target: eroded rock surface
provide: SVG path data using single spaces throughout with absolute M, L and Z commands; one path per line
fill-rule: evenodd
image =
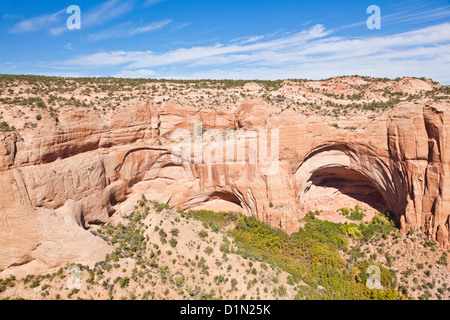
M 358 114 L 342 116 L 336 120 L 313 113 L 301 113 L 290 109 L 281 111 L 274 104 L 263 99 L 249 97 L 233 109 L 219 110 L 199 110 L 171 102 L 156 104 L 151 101 L 141 101 L 112 113 L 76 108 L 60 108 L 57 120 L 46 115 L 35 129 L 0 133 L 0 269 L 5 273 L 27 274 L 56 268 L 68 262 L 92 263 L 101 259 L 113 248 L 89 232 L 90 227 L 109 222 L 112 214 L 123 214 L 121 204 L 128 198 L 145 193 L 149 199 L 166 202 L 173 208 L 207 208 L 219 210 L 239 210 L 289 232 L 297 231 L 299 219 L 314 207 L 308 199 L 320 188 L 331 187 L 350 198 L 379 210 L 384 208 L 393 212 L 403 231 L 419 230 L 449 249 L 450 182 L 449 151 L 450 103 L 424 100 L 402 102 L 379 114 L 370 116 Z M 199 151 L 192 145 L 192 152 L 180 158 L 174 155 L 181 142 L 173 135 L 179 130 L 203 137 L 211 129 L 218 129 L 226 138 L 226 129 L 234 134 L 256 132 L 255 139 L 260 139 L 262 130 L 278 129 L 277 141 L 269 134 L 267 155 L 270 159 L 272 143 L 278 146 L 279 158 L 276 172 L 269 174 L 261 160 L 251 164 L 249 147 L 243 154 L 223 155 L 221 163 L 208 164 L 198 160 L 198 154 L 205 156 L 220 144 L 212 139 L 206 140 Z M 315 194 L 318 208 L 324 200 L 333 211 L 342 204 L 337 196 L 332 203 L 333 194 Z M 203 124 L 200 130 L 196 124 Z

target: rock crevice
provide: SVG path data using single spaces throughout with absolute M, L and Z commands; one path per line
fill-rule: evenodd
M 372 196 L 394 214 L 403 232 L 411 230 L 421 231 L 444 247 L 449 248 L 450 171 L 448 151 L 449 104 L 439 104 L 403 102 L 374 119 L 355 118 L 358 130 L 324 125 L 324 117 L 303 115 L 288 111 L 280 113 L 260 100 L 246 100 L 236 112 L 196 111 L 168 103 L 162 108 L 144 102 L 132 110 L 104 118 L 93 113 L 65 110 L 60 116 L 58 122 L 46 123 L 34 131 L 26 132 L 20 140 L 16 134 L 0 133 L 0 270 L 17 268 L 27 264 L 34 270 L 55 268 L 69 261 L 94 261 L 111 250 L 110 246 L 87 230 L 93 225 L 108 223 L 117 206 L 132 194 L 144 193 L 175 208 L 188 209 L 208 204 L 220 210 L 227 207 L 241 211 L 289 232 L 298 231 L 298 222 L 305 214 L 305 202 L 312 187 L 325 187 L 327 182 L 356 199 Z M 279 129 L 279 165 L 275 175 L 264 174 L 262 163 L 232 162 L 212 164 L 195 162 L 194 153 L 177 162 L 171 153 L 179 142 L 170 138 L 178 128 L 195 134 L 193 122 L 202 120 L 202 133 L 212 128 L 239 130 Z M 360 187 L 354 189 L 346 180 Z

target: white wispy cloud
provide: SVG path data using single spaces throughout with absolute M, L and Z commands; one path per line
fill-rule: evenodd
M 158 53 L 150 51 L 120 51 L 102 52 L 82 56 L 60 63 L 81 68 L 93 69 L 101 67 L 119 67 L 123 75 L 127 71 L 152 69 L 158 77 L 181 78 L 260 78 L 268 79 L 329 77 L 334 75 L 359 74 L 378 76 L 398 76 L 405 75 L 433 77 L 441 81 L 450 82 L 450 76 L 446 70 L 450 70 L 450 22 L 411 31 L 384 36 L 375 36 L 362 38 L 352 37 L 339 37 L 321 25 L 316 25 L 305 31 L 270 38 L 261 36 L 243 38 L 227 44 L 217 44 L 178 49 Z
M 150 32 L 155 31 L 161 29 L 170 23 L 171 23 L 172 20 L 169 19 L 161 21 L 152 23 L 143 27 L 136 28 L 129 31 L 128 35 L 131 36 L 138 34 Z
M 12 20 L 23 19 L 23 17 L 19 15 L 9 14 L 3 14 L 2 17 L 2 19 L 8 19 Z
M 50 14 L 46 14 L 31 18 L 23 20 L 14 25 L 10 32 L 13 33 L 23 33 L 39 31 L 45 29 L 49 29 L 62 21 L 61 15 L 66 11 L 61 9 L 60 11 Z
M 262 36 L 258 36 L 240 37 L 236 38 L 230 41 L 233 42 L 239 42 L 240 44 L 244 44 L 258 41 L 263 39 L 265 37 L 261 35 Z
M 193 24 L 190 22 L 186 23 L 183 23 L 176 26 L 171 29 L 172 32 L 182 29 L 191 25 Z
M 297 33 L 288 36 L 267 41 L 262 41 L 249 44 L 233 44 L 227 45 L 217 44 L 209 46 L 203 46 L 188 48 L 181 48 L 161 54 L 156 54 L 150 51 L 123 51 L 103 52 L 90 55 L 84 56 L 68 61 L 69 64 L 83 66 L 87 67 L 92 66 L 98 66 L 131 63 L 129 67 L 133 69 L 167 65 L 179 63 L 192 63 L 202 59 L 218 56 L 249 52 L 261 51 L 261 52 L 284 49 L 306 45 L 308 41 L 315 39 L 322 38 L 330 33 L 321 25 L 317 25 L 310 29 Z
M 397 13 L 391 14 L 384 17 L 384 21 L 387 25 L 391 24 L 400 23 L 410 22 L 419 23 L 424 22 L 446 18 L 450 17 L 450 6 L 445 6 L 443 7 L 426 10 L 415 10 L 415 12 L 411 12 L 407 14 L 405 13 L 410 11 L 408 11 Z
M 151 6 L 155 5 L 162 2 L 167 1 L 165 0 L 145 0 L 144 2 L 144 6 L 148 7 Z
M 82 29 L 103 23 L 128 13 L 133 7 L 134 1 L 128 0 L 108 0 L 83 13 L 81 21 Z M 61 10 L 51 14 L 47 14 L 23 20 L 14 25 L 10 32 L 13 33 L 24 33 L 37 31 L 48 30 L 50 34 L 56 36 L 62 34 L 68 30 L 65 24 L 66 20 L 64 14 L 66 13 L 66 9 Z
M 138 27 L 131 27 L 129 22 L 121 24 L 115 27 L 106 29 L 96 33 L 91 34 L 87 37 L 89 41 L 98 41 L 107 39 L 125 37 L 129 37 L 134 36 L 139 34 L 151 32 L 159 30 L 170 24 L 172 20 L 167 19 L 161 21 L 153 22 L 144 26 Z
M 16 69 L 17 69 L 17 65 L 13 64 L 9 62 L 5 62 L 1 64 L 0 65 L 0 72 L 6 74 L 11 72 Z
M 113 76 L 113 77 L 124 78 L 148 78 L 153 76 L 157 73 L 155 71 L 147 69 L 139 69 L 137 70 L 121 70 L 120 72 Z
M 438 8 L 430 9 L 425 9 L 427 4 L 423 4 L 423 5 L 409 9 L 389 14 L 381 14 L 382 27 L 389 25 L 409 23 L 415 23 L 417 24 L 430 21 L 437 20 L 450 17 L 450 6 L 446 6 Z M 366 20 L 361 21 L 339 27 L 338 29 L 344 29 L 363 26 L 366 25 Z
M 82 22 L 83 26 L 88 26 L 97 25 L 113 19 L 123 15 L 129 12 L 133 7 L 133 1 L 127 0 L 109 0 L 98 5 L 87 12 L 83 17 Z

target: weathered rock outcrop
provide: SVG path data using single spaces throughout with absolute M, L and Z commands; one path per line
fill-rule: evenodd
M 133 193 L 143 193 L 154 199 L 168 202 L 172 207 L 184 209 L 200 207 L 209 203 L 229 204 L 231 208 L 253 215 L 273 226 L 292 232 L 298 230 L 298 220 L 306 214 L 304 207 L 305 196 L 313 184 L 344 181 L 350 189 L 352 183 L 361 187 L 347 192 L 357 195 L 359 189 L 362 197 L 375 194 L 382 205 L 395 214 L 403 232 L 413 229 L 421 231 L 444 247 L 449 248 L 450 174 L 448 147 L 450 122 L 448 104 L 429 102 L 404 102 L 376 117 L 354 116 L 340 119 L 337 126 L 330 125 L 322 116 L 300 114 L 290 110 L 281 112 L 260 99 L 245 101 L 236 112 L 200 111 L 169 103 L 159 106 L 143 102 L 131 110 L 118 111 L 109 116 L 96 112 L 69 108 L 60 112 L 57 121 L 52 118 L 45 119 L 35 130 L 0 134 L 0 268 L 3 272 L 30 273 L 56 268 L 70 261 L 91 263 L 103 258 L 113 248 L 88 231 L 91 226 L 109 222 L 118 205 Z M 199 152 L 205 156 L 221 144 L 211 138 L 198 150 L 192 145 L 191 153 L 184 154 L 184 159 L 174 155 L 181 142 L 173 135 L 178 128 L 200 136 L 212 128 L 233 131 L 236 137 L 241 133 L 255 132 L 254 140 L 262 136 L 261 130 L 278 129 L 278 137 L 269 133 L 267 158 L 271 158 L 271 144 L 278 147 L 279 160 L 276 172 L 269 173 L 260 157 L 256 163 L 250 162 L 251 152 L 247 147 L 245 153 L 224 154 L 222 163 L 209 164 L 198 160 Z M 194 124 L 199 122 L 203 124 L 201 131 Z M 245 162 L 236 161 L 245 155 Z M 235 140 L 225 140 L 233 145 Z

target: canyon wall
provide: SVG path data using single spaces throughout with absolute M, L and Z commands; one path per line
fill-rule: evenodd
M 450 180 L 448 147 L 450 122 L 448 103 L 420 102 L 403 102 L 377 116 L 349 116 L 334 124 L 327 118 L 314 114 L 301 114 L 290 110 L 280 111 L 260 99 L 246 100 L 236 111 L 196 110 L 167 102 L 160 105 L 143 102 L 132 108 L 119 110 L 109 115 L 80 108 L 60 109 L 57 119 L 46 115 L 35 130 L 0 133 L 0 270 L 4 273 L 29 274 L 59 267 L 68 262 L 91 263 L 103 259 L 113 248 L 89 231 L 90 227 L 110 222 L 111 216 L 120 212 L 120 204 L 132 195 L 144 194 L 150 199 L 167 202 L 173 208 L 197 208 L 210 204 L 218 209 L 236 209 L 289 232 L 298 231 L 298 222 L 305 214 L 305 196 L 317 179 L 321 181 L 347 181 L 350 189 L 353 184 L 378 195 L 386 208 L 394 214 L 403 232 L 420 231 L 449 249 Z M 176 130 L 188 130 L 193 136 L 205 134 L 210 129 L 239 132 L 256 132 L 256 140 L 261 136 L 261 130 L 279 130 L 275 142 L 269 135 L 268 158 L 271 144 L 278 145 L 279 162 L 275 173 L 266 171 L 266 164 L 249 162 L 250 150 L 246 149 L 243 162 L 231 161 L 210 164 L 196 161 L 196 153 L 174 157 L 181 142 L 174 137 Z M 215 141 L 203 144 L 200 153 L 209 152 Z M 193 124 L 202 122 L 201 132 Z

